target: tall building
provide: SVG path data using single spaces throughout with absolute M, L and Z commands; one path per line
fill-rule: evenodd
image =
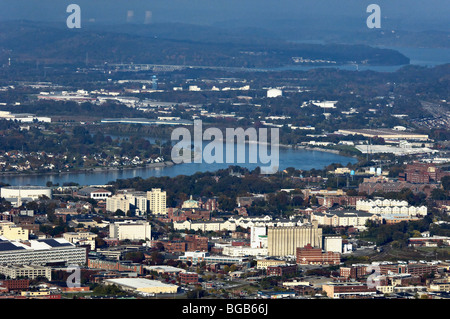
M 268 227 L 268 252 L 269 256 L 295 256 L 297 247 L 303 247 L 309 244 L 313 247 L 322 248 L 322 228 L 319 228 L 317 221 L 311 224 L 299 226 L 279 227 Z
M 162 191 L 158 188 L 155 188 L 151 190 L 153 191 L 148 191 L 147 194 L 147 198 L 149 202 L 149 210 L 150 210 L 152 214 L 165 214 L 167 213 L 166 200 L 166 191 Z

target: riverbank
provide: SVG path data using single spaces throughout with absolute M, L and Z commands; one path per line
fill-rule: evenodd
M 342 155 L 339 150 L 322 148 L 318 147 L 299 146 L 298 146 L 294 149 L 300 149 L 304 150 L 317 151 L 330 153 L 340 155 Z M 353 155 L 344 155 L 347 157 L 352 157 L 357 158 L 357 156 Z
M 137 169 L 154 168 L 161 168 L 170 167 L 176 165 L 173 161 L 166 161 L 165 162 L 155 163 L 151 163 L 141 166 L 111 167 L 99 167 L 84 169 L 69 169 L 64 171 L 52 172 L 0 172 L 0 176 L 10 177 L 31 176 L 40 176 L 45 175 L 47 176 L 56 175 L 72 174 L 85 173 L 113 172 Z

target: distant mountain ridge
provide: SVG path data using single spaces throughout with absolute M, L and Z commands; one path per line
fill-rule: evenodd
M 293 57 L 317 60 L 327 60 L 342 64 L 351 62 L 379 65 L 398 65 L 409 64 L 409 58 L 394 50 L 374 48 L 366 45 L 293 43 L 278 39 L 274 36 L 263 37 L 257 35 L 261 30 L 246 30 L 246 32 L 238 32 L 203 26 L 178 24 L 144 25 L 130 25 L 102 27 L 88 25 L 80 29 L 68 29 L 63 26 L 47 23 L 24 21 L 0 23 L 0 59 L 4 61 L 10 57 L 17 61 L 38 61 L 50 64 L 83 64 L 88 56 L 90 64 L 115 63 L 139 63 L 236 67 L 277 67 L 293 64 Z

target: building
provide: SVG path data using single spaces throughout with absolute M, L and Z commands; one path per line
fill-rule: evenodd
M 139 275 L 143 275 L 143 265 L 138 263 L 134 263 L 130 261 L 112 261 L 103 259 L 93 258 L 88 258 L 88 267 L 92 269 L 99 269 L 111 271 L 126 272 L 133 272 Z
M 410 264 L 380 264 L 379 266 L 380 270 L 380 274 L 384 275 L 397 274 L 409 274 L 413 276 L 421 276 L 426 275 L 437 272 L 437 265 L 432 264 L 418 263 L 412 263 Z
M 279 276 L 292 275 L 296 275 L 298 270 L 297 265 L 293 264 L 294 265 L 285 264 L 284 265 L 268 266 L 266 269 L 266 274 L 269 276 Z
M 54 263 L 70 265 L 74 264 L 81 265 L 85 264 L 87 258 L 86 249 L 81 247 L 77 247 L 63 238 L 55 238 L 51 239 L 46 239 L 32 240 L 25 242 L 10 241 L 0 240 L 0 264 L 7 265 L 19 265 L 32 264 L 41 265 L 54 264 Z
M 63 234 L 63 238 L 72 243 L 78 246 L 82 246 L 86 245 L 90 246 L 90 250 L 95 250 L 96 245 L 95 240 L 98 236 L 97 234 L 89 232 L 67 232 Z
M 51 188 L 39 186 L 5 186 L 0 189 L 0 193 L 1 197 L 6 198 L 16 198 L 14 199 L 23 198 L 29 198 L 34 201 L 39 199 L 41 197 L 46 197 L 52 199 L 52 192 Z
M 110 224 L 109 229 L 110 234 L 109 237 L 112 238 L 118 238 L 119 240 L 123 240 L 127 239 L 132 240 L 151 240 L 151 225 L 147 222 L 143 222 L 125 221 L 123 222 L 117 222 Z
M 371 138 L 376 138 L 374 137 L 382 138 L 385 140 L 415 140 L 424 141 L 428 140 L 428 135 L 424 134 L 402 131 L 386 129 L 342 129 L 338 130 L 338 134 L 349 135 L 360 135 Z
M 236 256 L 234 257 L 241 256 L 239 257 L 252 256 L 260 256 L 262 257 L 267 256 L 268 252 L 267 248 L 255 248 L 247 246 L 224 246 L 222 252 L 223 255 L 232 256 Z
M 434 188 L 438 188 L 438 184 L 434 183 L 411 183 L 406 181 L 394 180 L 386 178 L 383 176 L 376 176 L 378 177 L 365 178 L 362 183 L 359 184 L 358 189 L 359 192 L 364 192 L 370 195 L 376 192 L 400 192 L 401 190 L 406 188 L 411 190 L 414 194 L 421 193 L 425 193 L 426 195 L 430 195 Z
M 155 188 L 151 190 L 153 191 L 148 191 L 147 194 L 147 198 L 149 202 L 149 210 L 150 210 L 152 214 L 166 214 L 167 212 L 166 199 L 166 192 L 158 188 Z
M 166 265 L 153 265 L 151 266 L 144 266 L 144 269 L 150 272 L 155 272 L 159 274 L 178 275 L 178 274 L 186 272 L 184 269 Z
M 101 188 L 91 187 L 84 187 L 74 192 L 74 196 L 82 198 L 88 198 L 97 200 L 106 199 L 112 195 L 113 194 L 109 191 Z
M 353 210 L 344 210 L 340 211 L 336 210 L 337 211 L 321 212 L 311 212 L 311 220 L 316 221 L 321 225 L 336 227 L 342 226 L 344 227 L 349 226 L 358 227 L 365 226 L 367 220 L 375 219 L 374 215 L 366 212 Z
M 277 266 L 286 264 L 286 262 L 282 260 L 272 259 L 257 259 L 257 263 L 256 268 L 259 269 L 266 269 L 269 267 Z
M 398 215 L 421 216 L 427 216 L 428 211 L 426 206 L 410 206 L 407 201 L 394 200 L 386 199 L 377 199 L 375 200 L 359 200 L 356 204 L 356 209 L 359 210 L 368 212 L 372 214 L 391 215 Z
M 27 279 L 11 279 L 9 280 L 0 280 L 0 288 L 1 290 L 5 289 L 7 292 L 17 290 L 28 290 L 29 288 L 29 280 Z
M 217 232 L 218 231 L 236 231 L 236 223 L 232 221 L 193 221 L 185 220 L 187 221 L 174 222 L 173 225 L 175 230 L 193 230 L 197 231 L 200 230 L 204 232 L 211 231 Z
M 306 265 L 340 265 L 341 257 L 340 253 L 329 251 L 324 253 L 321 248 L 313 248 L 310 244 L 301 248 L 297 248 L 296 260 L 297 264 Z
M 293 227 L 268 227 L 268 256 L 295 256 L 297 247 L 303 247 L 309 244 L 314 247 L 322 248 L 322 229 L 318 227 L 318 223 L 313 221 L 313 224 Z
M 180 274 L 179 272 L 180 283 L 184 285 L 194 284 L 198 284 L 199 280 L 198 274 L 193 272 L 181 272 Z
M 267 98 L 273 98 L 282 96 L 282 90 L 278 89 L 277 89 L 272 88 L 272 89 L 267 90 Z
M 25 241 L 29 239 L 29 230 L 15 225 L 13 222 L 4 221 L 0 221 L 0 236 L 1 236 L 8 240 L 23 240 Z
M 187 251 L 208 251 L 208 237 L 201 236 L 195 235 L 189 235 L 189 234 L 184 237 L 184 239 L 186 243 L 186 247 Z
M 51 275 L 51 267 L 47 267 L 36 265 L 10 265 L 8 266 L 0 265 L 0 273 L 11 279 L 23 278 L 33 279 L 41 277 L 45 277 L 50 281 L 52 280 Z
M 340 277 L 342 277 L 348 279 L 355 279 L 363 277 L 370 273 L 367 270 L 370 265 L 362 264 L 357 264 L 349 267 L 340 267 Z
M 204 262 L 207 264 L 214 264 L 218 263 L 223 264 L 241 264 L 247 259 L 243 257 L 220 256 L 210 256 L 208 252 L 201 252 L 195 251 L 197 252 L 185 252 L 184 256 L 180 256 L 179 259 L 184 262 L 190 262 L 193 264 Z
M 124 195 L 113 195 L 115 196 L 108 197 L 106 200 L 106 209 L 108 212 L 112 212 L 114 213 L 119 210 L 125 213 L 129 212 L 130 206 L 130 200 Z
M 361 296 L 374 295 L 378 292 L 375 287 L 368 287 L 366 284 L 355 282 L 353 283 L 331 283 L 322 285 L 322 290 L 326 293 L 329 298 L 339 298 L 351 296 Z
M 136 293 L 147 294 L 174 294 L 178 292 L 178 285 L 168 284 L 155 280 L 151 280 L 143 278 L 116 278 L 114 279 L 105 279 L 103 282 L 108 285 L 116 285 L 125 290 L 128 290 Z
M 416 162 L 411 164 L 406 165 L 404 172 L 399 174 L 399 180 L 406 181 L 412 183 L 421 183 L 440 182 L 444 176 L 449 176 L 450 172 L 444 171 L 432 163 L 422 163 Z
M 334 252 L 339 253 L 341 254 L 343 250 L 343 241 L 341 236 L 325 236 L 324 239 L 324 250 L 327 252 Z
M 251 226 L 250 229 L 250 239 L 251 247 L 254 248 L 267 248 L 267 228 L 264 226 Z

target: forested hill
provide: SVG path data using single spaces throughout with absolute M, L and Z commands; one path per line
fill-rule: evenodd
M 179 37 L 164 38 L 154 35 L 159 34 L 157 25 L 150 30 L 139 32 L 133 32 L 119 31 L 116 27 L 115 32 L 89 28 L 69 29 L 62 25 L 55 26 L 42 23 L 21 21 L 17 22 L 0 23 L 0 64 L 4 64 L 9 60 L 23 62 L 36 62 L 50 64 L 78 64 L 127 63 L 143 63 L 181 65 L 259 68 L 293 65 L 293 57 L 301 57 L 305 59 L 333 61 L 337 64 L 350 63 L 364 63 L 376 65 L 398 65 L 409 64 L 409 58 L 394 50 L 374 48 L 365 45 L 323 44 L 307 44 L 291 43 L 280 40 L 272 39 L 265 41 L 259 37 L 255 38 L 247 34 L 222 34 L 216 29 L 207 30 L 207 27 L 194 27 L 203 36 L 196 40 L 192 37 L 184 40 Z M 190 28 L 177 24 L 173 28 Z M 170 25 L 164 24 L 161 28 L 170 28 Z M 215 37 L 223 41 L 211 41 Z

